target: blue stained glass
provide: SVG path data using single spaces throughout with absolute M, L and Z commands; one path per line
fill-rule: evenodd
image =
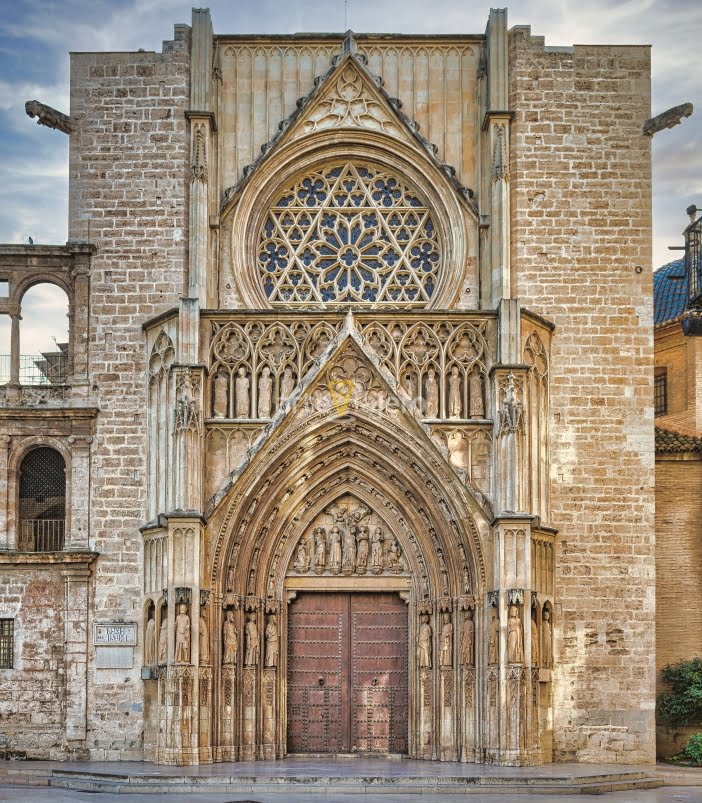
M 270 217 L 266 221 L 264 228 L 265 236 L 270 237 L 276 227 Z
M 329 178 L 337 178 L 341 175 L 342 169 L 341 167 L 335 167 L 337 168 L 333 168 L 326 173 L 326 177 Z
M 308 248 L 300 255 L 300 259 L 306 267 L 309 267 L 313 262 L 315 258 L 315 254 Z
M 348 268 L 356 263 L 358 259 L 357 255 L 355 251 L 347 250 L 339 255 L 341 260 Z
M 383 259 L 387 265 L 394 266 L 399 260 L 401 256 L 394 251 L 389 250 L 383 255 Z
M 363 215 L 362 218 L 364 227 L 367 228 L 376 227 L 378 224 L 377 217 L 373 214 L 369 214 L 367 215 Z
M 361 278 L 356 271 L 350 271 L 350 280 L 351 286 L 356 290 L 360 290 L 362 282 Z
M 328 212 L 324 212 L 322 216 L 321 221 L 321 226 L 329 228 L 333 228 L 336 221 L 336 216 L 335 216 Z

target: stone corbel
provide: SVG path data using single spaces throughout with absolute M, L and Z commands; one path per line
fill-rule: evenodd
M 461 611 L 475 610 L 476 606 L 476 599 L 474 595 L 463 595 L 457 598 L 457 609 Z
M 210 591 L 202 589 L 200 591 L 200 609 L 208 607 L 210 599 Z
M 222 599 L 222 606 L 224 609 L 231 608 L 234 610 L 239 610 L 241 606 L 241 599 L 239 595 L 234 593 L 226 592 Z
M 488 607 L 495 607 L 499 608 L 499 590 L 488 591 L 487 597 Z
M 254 613 L 258 611 L 261 607 L 261 600 L 257 597 L 250 595 L 245 598 L 245 604 L 244 608 L 247 613 Z

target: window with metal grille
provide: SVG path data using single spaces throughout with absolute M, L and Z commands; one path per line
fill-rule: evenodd
M 654 380 L 654 416 L 662 416 L 667 414 L 667 371 L 664 369 L 656 369 Z
M 14 656 L 14 619 L 0 619 L 0 669 L 13 668 Z
M 62 550 L 64 546 L 66 487 L 65 464 L 63 457 L 56 449 L 45 447 L 39 447 L 30 451 L 24 458 L 20 466 L 19 521 L 19 532 L 18 547 L 20 551 L 43 552 Z

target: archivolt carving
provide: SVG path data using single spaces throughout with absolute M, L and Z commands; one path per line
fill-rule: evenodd
M 265 498 L 266 492 L 296 467 L 309 488 L 316 472 L 332 473 L 334 463 L 356 465 L 353 482 L 367 485 L 367 493 L 381 495 L 373 483 L 360 478 L 358 474 L 376 478 L 381 470 L 386 478 L 378 486 L 400 487 L 406 503 L 434 544 L 433 553 L 438 561 L 435 592 L 450 597 L 448 568 L 444 562 L 442 540 L 448 533 L 439 536 L 435 528 L 435 521 L 423 505 L 417 503 L 412 490 L 396 471 L 402 466 L 416 477 L 412 482 L 422 487 L 444 520 L 445 526 L 460 543 L 462 539 L 458 519 L 470 532 L 470 550 L 478 564 L 470 569 L 470 575 L 477 571 L 477 576 L 471 585 L 484 583 L 485 574 L 478 534 L 470 515 L 454 516 L 445 499 L 446 494 L 428 474 L 426 461 L 423 466 L 414 460 L 408 461 L 408 454 L 422 454 L 422 448 L 396 423 L 384 418 L 385 433 L 381 435 L 372 425 L 365 425 L 360 422 L 333 424 L 312 435 L 326 417 L 320 412 L 291 430 L 267 448 L 264 462 L 256 467 L 257 475 L 265 477 L 245 510 L 238 513 L 239 518 L 232 531 L 230 521 L 244 500 L 244 490 L 235 493 L 221 524 L 213 558 L 213 581 L 216 582 L 220 553 L 228 533 L 232 532 L 230 548 L 238 551 L 244 536 L 253 528 L 257 530 L 259 542 L 268 535 L 268 526 L 254 519 L 259 502 Z M 281 509 L 287 508 L 294 493 L 301 497 L 299 481 L 297 490 L 288 484 L 267 520 L 272 521 Z M 432 470 L 441 472 L 444 489 L 453 484 L 453 495 L 462 493 L 456 479 L 445 473 L 446 467 L 435 459 Z M 314 493 L 306 493 L 302 510 L 296 508 L 287 526 L 286 533 L 303 519 L 304 505 L 314 505 Z M 286 444 L 298 439 L 298 446 L 280 457 L 279 452 Z M 412 529 L 403 536 L 406 544 L 418 544 Z M 389 518 L 403 526 L 404 518 L 398 511 Z M 426 577 L 426 567 L 417 560 L 416 569 L 419 575 Z M 343 444 L 343 453 L 333 449 L 335 443 Z M 337 482 L 344 482 L 343 473 L 336 474 Z M 460 575 L 463 570 L 457 565 L 455 571 Z M 321 493 L 329 494 L 328 484 Z

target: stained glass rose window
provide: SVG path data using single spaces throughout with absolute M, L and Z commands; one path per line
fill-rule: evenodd
M 302 177 L 286 191 L 279 193 L 262 226 L 257 257 L 259 271 L 267 298 L 275 306 L 370 305 L 426 306 L 435 290 L 441 257 L 438 234 L 429 210 L 415 191 L 400 178 L 374 166 L 349 162 L 330 166 Z

